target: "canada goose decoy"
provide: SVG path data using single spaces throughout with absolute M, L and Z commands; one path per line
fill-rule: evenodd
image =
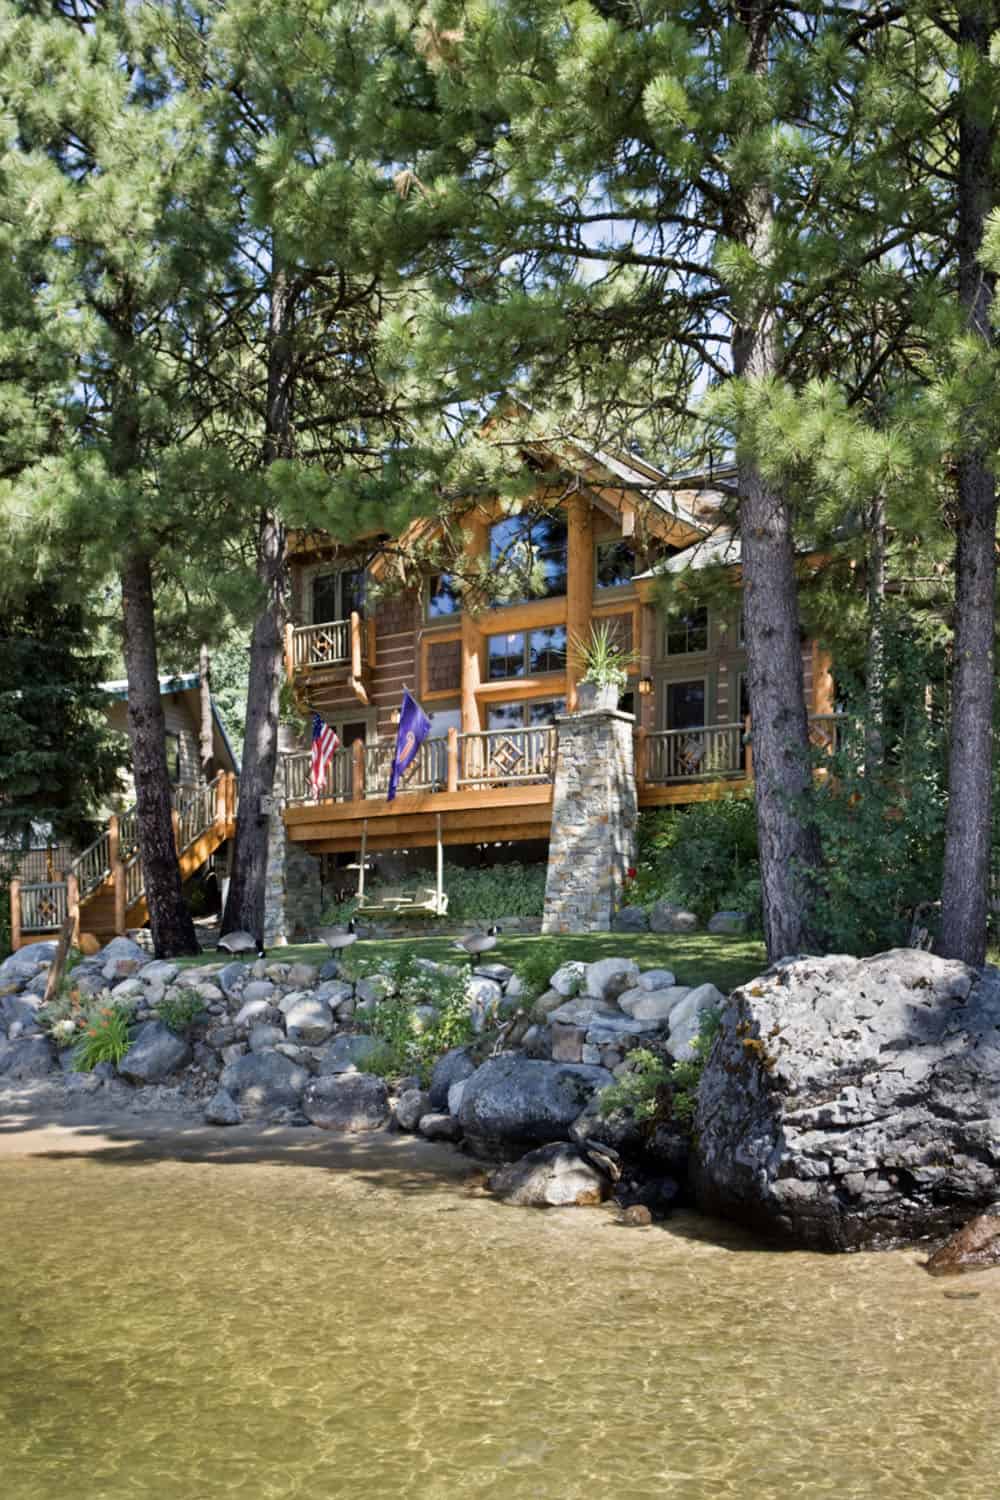
M 219 938 L 217 948 L 234 956 L 254 954 L 259 958 L 267 957 L 262 940 L 243 930 L 237 930 Z
M 501 932 L 501 928 L 494 924 L 488 928 L 485 934 L 479 933 L 473 934 L 454 943 L 454 948 L 465 953 L 471 958 L 475 958 L 495 948 L 497 944 L 497 939 Z
M 355 919 L 351 917 L 346 929 L 330 927 L 316 928 L 316 937 L 331 950 L 331 954 L 344 949 L 355 943 L 358 939 Z

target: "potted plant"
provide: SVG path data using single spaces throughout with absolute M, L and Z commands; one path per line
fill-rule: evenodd
M 579 710 L 617 708 L 619 697 L 627 685 L 629 672 L 636 660 L 636 654 L 621 647 L 612 628 L 607 623 L 591 627 L 589 640 L 575 638 L 573 644 L 584 671 L 577 688 L 577 704 Z

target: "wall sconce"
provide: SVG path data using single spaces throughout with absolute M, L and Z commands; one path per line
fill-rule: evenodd
M 638 691 L 641 696 L 647 696 L 653 693 L 653 679 L 649 676 L 644 676 L 639 679 L 638 686 Z

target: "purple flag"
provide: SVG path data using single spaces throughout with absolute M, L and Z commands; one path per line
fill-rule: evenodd
M 412 763 L 420 746 L 429 733 L 431 726 L 429 718 L 405 688 L 397 736 L 397 743 L 390 776 L 387 800 L 391 801 L 395 799 L 398 781 Z

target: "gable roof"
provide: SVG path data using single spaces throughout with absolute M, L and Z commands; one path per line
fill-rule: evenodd
M 158 677 L 160 696 L 198 690 L 200 684 L 199 673 L 193 672 Z M 234 771 L 240 773 L 240 763 L 230 740 L 227 729 L 213 696 L 211 702 L 213 721 Z M 100 688 L 109 697 L 118 701 L 128 702 L 128 682 L 126 678 L 101 683 Z

